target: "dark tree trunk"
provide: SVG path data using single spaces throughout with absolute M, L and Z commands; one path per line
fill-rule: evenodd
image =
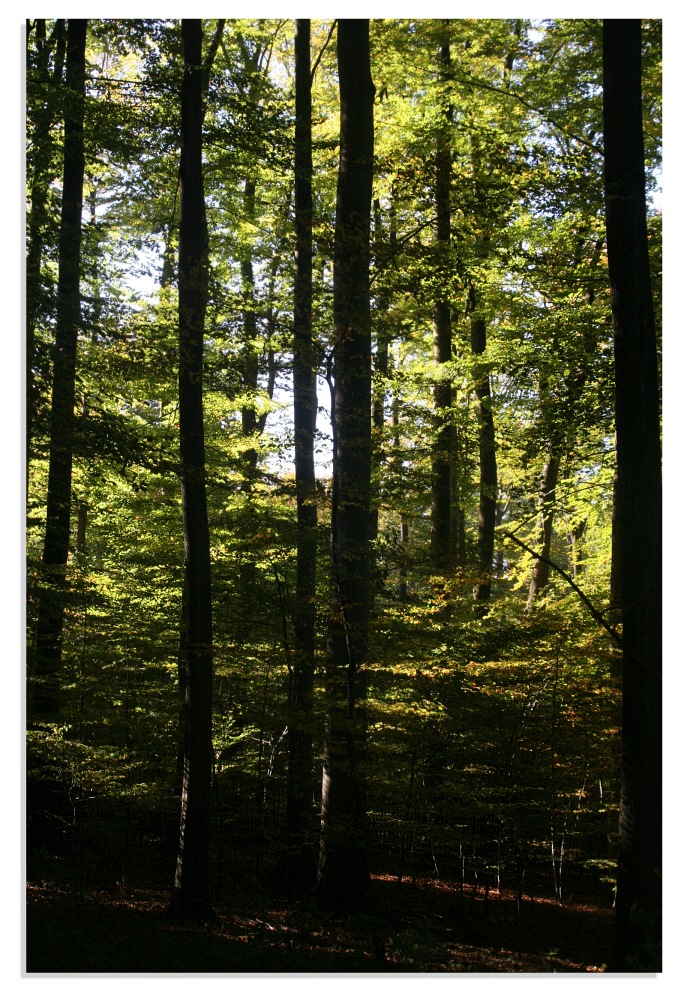
M 539 490 L 540 526 L 539 538 L 541 559 L 536 559 L 533 565 L 525 614 L 529 616 L 532 612 L 535 599 L 542 594 L 548 583 L 550 567 L 546 560 L 550 559 L 556 491 L 560 461 L 560 457 L 552 453 L 548 455 L 541 474 Z
M 576 577 L 582 570 L 583 555 L 581 541 L 584 535 L 586 528 L 586 520 L 581 520 L 571 528 L 568 535 L 568 539 L 570 544 L 571 554 L 570 562 L 572 575 Z
M 39 94 L 33 118 L 32 143 L 33 149 L 31 179 L 30 212 L 27 228 L 26 290 L 26 417 L 26 439 L 27 471 L 31 456 L 33 428 L 38 406 L 38 392 L 34 375 L 34 366 L 43 367 L 46 359 L 37 357 L 36 342 L 36 329 L 40 312 L 43 249 L 48 221 L 47 203 L 50 182 L 54 179 L 52 168 L 54 145 L 52 134 L 56 103 L 50 89 L 61 87 L 66 45 L 65 19 L 57 19 L 51 38 L 47 39 L 44 19 L 38 19 L 35 24 L 36 40 L 36 62 L 33 80 L 36 87 L 48 92 Z M 49 68 L 50 55 L 53 49 L 55 54 L 52 74 Z M 32 82 L 29 77 L 28 88 Z
M 50 430 L 50 449 L 45 539 L 42 563 L 43 583 L 38 616 L 33 683 L 32 711 L 35 721 L 56 717 L 59 709 L 62 638 L 66 592 L 66 570 L 69 548 L 77 340 L 81 317 L 80 286 L 81 234 L 84 169 L 84 117 L 86 20 L 69 19 L 67 33 L 66 78 L 67 99 L 64 126 L 64 165 L 59 254 L 59 269 Z
M 623 665 L 620 836 L 613 971 L 661 971 L 662 831 L 662 598 L 661 464 L 658 373 L 654 314 L 647 244 L 645 178 L 641 96 L 641 22 L 637 20 L 604 20 L 603 39 L 604 169 L 608 258 L 612 300 L 615 354 L 619 534 L 621 547 Z
M 242 433 L 245 439 L 251 439 L 251 445 L 244 450 L 244 478 L 247 486 L 251 485 L 255 474 L 257 463 L 257 449 L 253 444 L 253 439 L 257 429 L 255 402 L 258 384 L 258 353 L 256 347 L 257 328 L 254 301 L 254 273 L 252 253 L 249 249 L 244 255 L 240 263 L 242 287 L 244 345 L 242 371 L 242 389 L 247 398 L 242 407 Z M 251 222 L 255 222 L 255 182 L 247 178 L 244 188 L 244 216 Z
M 400 403 L 396 388 L 393 388 L 393 395 L 391 417 L 393 432 L 393 448 L 395 457 L 393 463 L 395 480 L 401 483 L 403 476 L 403 465 L 400 448 Z M 398 597 L 402 602 L 406 601 L 408 588 L 405 567 L 405 551 L 409 538 L 409 528 L 407 516 L 404 512 L 400 510 L 400 538 L 401 554 L 399 572 Z
M 241 427 L 244 441 L 248 441 L 243 451 L 243 490 L 247 497 L 251 493 L 256 477 L 258 461 L 258 449 L 255 443 L 259 431 L 255 403 L 258 388 L 259 356 L 256 345 L 257 327 L 254 297 L 254 270 L 252 253 L 249 247 L 240 261 L 242 299 L 243 341 L 241 388 L 244 398 L 241 411 Z M 236 633 L 239 641 L 246 642 L 250 633 L 256 571 L 250 539 L 255 532 L 250 504 L 247 504 L 244 527 L 244 538 L 245 542 L 240 569 L 239 592 L 239 611 Z M 255 182 L 247 178 L 244 187 L 243 209 L 245 218 L 255 223 Z
M 378 295 L 376 311 L 377 319 L 374 323 L 376 349 L 374 365 L 374 377 L 372 383 L 372 421 L 375 438 L 373 474 L 375 483 L 372 498 L 371 521 L 371 537 L 374 541 L 378 536 L 379 513 L 381 502 L 381 493 L 380 470 L 384 457 L 385 401 L 388 370 L 388 359 L 390 343 L 390 335 L 386 316 L 389 304 L 384 288 Z M 390 243 L 386 241 L 382 222 L 380 199 L 375 199 L 373 204 L 374 222 L 374 254 L 377 270 L 383 270 L 389 257 Z M 375 566 L 372 564 L 372 579 L 375 579 Z
M 609 620 L 611 625 L 616 626 L 621 625 L 622 617 L 622 604 L 621 534 L 619 508 L 618 464 L 616 458 L 613 485 L 613 497 L 611 531 L 610 607 Z M 617 441 L 615 446 L 617 451 Z
M 326 715 L 322 795 L 322 822 L 317 889 L 319 903 L 323 908 L 338 911 L 362 910 L 369 878 L 365 834 L 366 812 L 365 804 L 366 684 L 363 671 L 368 656 L 371 441 L 371 353 L 369 269 L 370 259 L 370 222 L 373 163 L 373 86 L 370 69 L 369 20 L 339 20 L 338 25 L 338 59 L 341 111 L 341 139 L 334 256 L 334 398 L 333 402 L 334 462 L 332 526 L 332 579 L 326 678 Z
M 474 313 L 471 323 L 471 344 L 474 361 L 474 380 L 477 409 L 480 474 L 477 549 L 477 580 L 474 587 L 475 615 L 481 618 L 489 611 L 493 567 L 497 488 L 497 473 L 495 436 L 489 373 L 486 363 L 474 360 L 483 355 L 486 349 L 486 325 L 484 317 L 474 315 L 477 304 L 475 291 L 471 288 L 471 302 Z
M 314 849 L 312 844 L 313 757 L 312 707 L 315 655 L 315 618 L 317 517 L 314 449 L 317 407 L 316 380 L 312 337 L 312 165 L 311 120 L 310 19 L 298 19 L 296 23 L 295 48 L 296 60 L 295 195 L 296 245 L 294 297 L 294 413 L 297 516 L 296 604 L 295 613 L 295 658 L 290 692 L 287 814 L 288 880 L 312 881 L 314 874 Z
M 436 370 L 442 365 L 449 364 L 452 358 L 452 318 L 446 289 L 448 284 L 451 231 L 451 210 L 450 206 L 451 166 L 450 136 L 447 129 L 443 128 L 438 136 L 435 163 L 435 193 L 437 266 L 442 293 L 433 306 L 433 337 L 436 374 L 433 390 L 433 422 L 434 432 L 432 468 L 431 527 L 431 557 L 433 572 L 443 576 L 452 569 L 452 460 L 453 456 L 452 395 L 451 373 L 446 371 L 444 376 Z M 442 79 L 447 79 L 450 67 L 450 52 L 448 43 L 442 43 L 439 52 Z M 447 122 L 451 116 L 449 111 L 444 117 Z
M 208 855 L 212 761 L 212 695 L 213 679 L 210 545 L 207 513 L 202 395 L 204 326 L 207 296 L 207 232 L 202 171 L 202 27 L 199 19 L 182 20 L 183 75 L 181 97 L 180 218 L 178 268 L 179 309 L 179 375 L 180 469 L 185 555 L 185 608 L 186 646 L 184 650 L 186 725 L 179 843 L 175 878 L 174 907 L 182 916 L 205 917 L 211 913 Z

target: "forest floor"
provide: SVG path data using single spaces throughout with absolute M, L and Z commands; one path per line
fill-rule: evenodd
M 65 867 L 53 865 L 28 881 L 26 926 L 27 972 L 32 973 L 408 973 L 577 973 L 602 971 L 609 956 L 614 917 L 609 889 L 590 877 L 574 877 L 571 891 L 559 906 L 549 890 L 522 896 L 520 907 L 515 891 L 483 891 L 430 879 L 402 879 L 390 875 L 372 877 L 371 915 L 337 918 L 319 913 L 310 902 L 291 901 L 263 882 L 233 889 L 229 899 L 218 899 L 213 923 L 184 923 L 167 915 L 170 896 L 155 877 L 126 884 L 99 883 L 91 876 L 77 886 Z

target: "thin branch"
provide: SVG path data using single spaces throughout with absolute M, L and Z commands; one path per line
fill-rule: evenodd
M 477 77 L 464 72 L 462 76 L 456 76 L 452 75 L 451 79 L 462 84 L 480 88 L 515 100 L 538 115 L 559 132 L 563 133 L 567 138 L 579 143 L 602 157 L 603 153 L 602 148 L 584 137 L 574 133 L 551 117 L 543 110 L 535 106 L 525 98 L 516 90 L 505 87 L 501 88 L 486 82 Z
M 310 86 L 313 82 L 315 73 L 325 50 L 330 42 L 334 31 L 337 24 L 337 20 L 334 20 L 332 24 L 326 39 L 315 62 L 310 74 Z
M 548 565 L 558 573 L 575 591 L 586 606 L 594 618 L 608 633 L 622 650 L 630 656 L 644 669 L 657 679 L 661 679 L 661 675 L 641 659 L 631 647 L 626 644 L 621 636 L 608 624 L 603 615 L 595 607 L 583 591 L 575 582 L 571 576 L 551 559 L 543 556 L 535 551 L 519 539 L 510 531 L 503 531 L 503 536 L 507 537 L 530 554 L 536 559 Z

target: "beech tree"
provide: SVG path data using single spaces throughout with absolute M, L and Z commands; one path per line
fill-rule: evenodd
M 317 515 L 314 449 L 317 413 L 316 381 L 312 332 L 312 172 L 310 19 L 298 19 L 296 23 L 295 46 L 295 207 L 296 245 L 295 256 L 293 371 L 297 532 L 295 609 L 295 656 L 290 691 L 287 828 L 290 871 L 305 877 L 314 864 L 310 841 L 312 804 L 313 746 L 311 719 L 315 658 Z
M 213 669 L 210 543 L 206 496 L 203 412 L 203 346 L 207 291 L 208 241 L 204 195 L 202 157 L 203 95 L 202 26 L 199 19 L 182 20 L 182 49 L 183 71 L 181 105 L 180 212 L 178 267 L 179 312 L 179 381 L 180 467 L 185 563 L 183 616 L 186 629 L 184 660 L 186 670 L 184 755 L 179 844 L 175 877 L 174 905 L 181 914 L 201 917 L 210 916 L 209 849 L 210 797 L 212 766 L 212 703 Z
M 371 479 L 371 348 L 369 278 L 371 205 L 374 143 L 373 124 L 374 87 L 371 76 L 368 20 L 340 20 L 338 24 L 338 67 L 341 110 L 340 143 L 334 251 L 333 428 L 334 450 L 331 543 L 331 599 L 326 670 L 326 701 L 320 849 L 317 886 L 318 904 L 327 909 L 353 911 L 363 908 L 368 881 L 365 822 L 366 669 L 368 656 L 370 499 Z
M 641 84 L 641 21 L 605 19 L 603 27 L 603 123 L 607 245 L 615 345 L 618 528 L 621 558 L 623 664 L 620 834 L 616 910 L 616 935 L 612 971 L 661 970 L 662 834 L 662 516 L 660 425 L 657 348 L 648 248 Z
M 45 535 L 42 563 L 43 585 L 40 599 L 33 670 L 34 684 L 31 713 L 35 719 L 55 718 L 58 712 L 64 611 L 67 587 L 66 572 L 70 543 L 71 499 L 77 342 L 80 322 L 81 222 L 85 163 L 84 146 L 85 51 L 87 20 L 69 19 L 67 29 L 66 70 L 65 87 L 68 95 L 64 116 L 64 164 L 59 249 L 59 270 L 50 423 L 50 448 Z
M 452 554 L 457 532 L 452 490 L 454 429 L 452 421 L 452 386 L 451 371 L 452 349 L 452 320 L 449 293 L 451 265 L 451 147 L 451 112 L 445 97 L 435 156 L 435 235 L 441 286 L 440 293 L 433 307 L 433 344 L 436 378 L 433 390 L 434 418 L 434 441 L 432 465 L 431 550 L 434 572 L 441 574 L 447 574 L 452 568 Z M 442 79 L 446 84 L 450 68 L 450 51 L 448 41 L 439 45 L 438 60 Z M 444 372 L 438 369 L 444 365 Z
M 27 411 L 26 441 L 27 447 L 27 465 L 30 460 L 33 427 L 38 408 L 39 396 L 35 370 L 45 368 L 45 359 L 37 349 L 36 329 L 41 300 L 42 270 L 46 232 L 49 220 L 48 201 L 55 170 L 54 158 L 55 146 L 53 127 L 57 113 L 57 96 L 63 83 L 63 75 L 66 50 L 66 21 L 58 18 L 48 38 L 45 19 L 36 19 L 35 23 L 27 22 L 28 42 L 32 31 L 35 35 L 35 57 L 28 49 L 26 62 L 30 68 L 27 81 L 27 117 L 33 132 L 32 155 L 29 167 L 30 200 L 31 206 L 27 235 L 26 282 L 26 353 L 27 375 L 26 393 Z

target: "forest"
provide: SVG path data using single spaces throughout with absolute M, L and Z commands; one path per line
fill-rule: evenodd
M 662 25 L 660 20 L 516 19 L 35 19 L 26 21 L 25 499 L 26 537 L 25 970 L 29 973 L 648 973 L 662 971 L 662 505 L 661 460 L 662 242 Z

